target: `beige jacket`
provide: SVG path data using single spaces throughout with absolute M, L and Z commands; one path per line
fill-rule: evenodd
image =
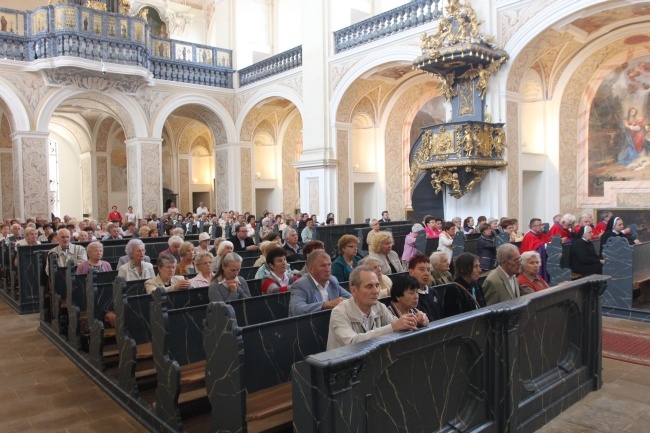
M 393 332 L 391 324 L 398 319 L 390 313 L 386 306 L 379 302 L 371 308 L 375 314 L 372 330 L 366 332 L 363 326 L 363 322 L 361 312 L 355 303 L 354 298 L 349 298 L 341 303 L 332 310 L 330 321 L 327 348 L 329 350 L 374 338 Z

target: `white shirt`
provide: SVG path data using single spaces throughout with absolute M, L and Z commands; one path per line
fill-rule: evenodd
M 208 214 L 209 212 L 207 207 L 198 207 L 196 210 L 196 214 L 199 216 L 203 214 Z
M 373 329 L 374 321 L 376 314 L 374 310 L 372 308 L 369 315 L 367 315 L 361 311 L 359 307 L 358 307 L 355 302 L 354 305 L 358 311 L 362 319 L 362 325 L 366 333 Z
M 516 274 L 510 276 L 505 272 L 501 266 L 497 266 L 500 270 L 508 280 L 510 284 L 510 292 L 514 299 L 515 298 L 520 297 L 519 286 L 517 276 Z
M 330 283 L 329 280 L 327 282 L 324 287 L 319 284 L 310 273 L 310 277 L 316 286 L 320 293 L 322 297 L 322 301 L 324 302 L 328 302 L 329 301 L 329 297 L 327 289 Z

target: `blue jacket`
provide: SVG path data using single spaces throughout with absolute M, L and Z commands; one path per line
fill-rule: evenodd
M 294 316 L 312 313 L 321 310 L 323 305 L 323 300 L 321 294 L 309 273 L 307 273 L 291 286 L 291 292 L 289 308 L 289 316 Z M 330 276 L 328 288 L 327 288 L 329 300 L 333 300 L 340 297 L 346 298 L 350 298 L 351 294 L 340 286 L 337 280 L 334 276 Z

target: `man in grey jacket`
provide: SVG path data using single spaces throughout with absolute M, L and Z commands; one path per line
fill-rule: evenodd
M 328 254 L 322 250 L 315 250 L 308 257 L 306 264 L 308 272 L 292 285 L 289 309 L 289 316 L 294 316 L 311 313 L 322 310 L 334 308 L 345 299 L 350 298 L 351 294 L 340 286 L 337 279 L 331 275 L 331 260 Z

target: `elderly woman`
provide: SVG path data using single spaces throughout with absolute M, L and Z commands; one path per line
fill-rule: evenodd
M 420 285 L 417 279 L 411 276 L 399 276 L 395 281 L 391 289 L 391 302 L 388 308 L 393 315 L 398 318 L 406 314 L 412 314 L 416 319 L 419 327 L 425 326 L 429 323 L 429 319 L 425 313 L 417 309 Z
M 212 260 L 213 256 L 209 253 L 202 252 L 204 253 L 198 253 L 194 259 L 194 266 L 198 271 L 196 276 L 189 280 L 192 287 L 205 287 L 210 285 L 214 277 L 214 274 L 211 270 Z
M 578 236 L 573 242 L 570 247 L 570 267 L 573 272 L 582 276 L 587 276 L 595 274 L 602 274 L 604 261 L 598 255 L 592 242 L 593 230 L 589 225 L 579 227 Z
M 261 241 L 266 241 L 269 234 L 273 232 L 273 230 L 270 225 L 271 221 L 268 217 L 266 217 L 262 219 L 262 224 L 259 230 L 259 236 Z
M 434 252 L 429 259 L 430 263 L 430 267 L 432 278 L 432 285 L 434 286 L 451 283 L 454 280 L 449 270 L 450 268 L 450 263 L 447 257 L 447 255 L 442 252 Z
M 139 238 L 146 238 L 150 237 L 150 228 L 147 226 L 142 226 L 144 227 L 140 227 L 140 228 L 138 231 Z
M 462 253 L 456 258 L 455 267 L 455 279 L 453 285 L 448 286 L 441 295 L 443 299 L 443 317 L 448 317 L 470 311 L 473 311 L 486 306 L 484 295 L 481 287 L 478 283 L 478 278 L 481 273 L 479 258 L 475 255 L 470 253 Z
M 176 267 L 176 260 L 173 255 L 165 254 L 159 256 L 157 262 L 158 272 L 158 276 L 145 281 L 145 289 L 148 294 L 152 293 L 156 287 L 163 287 L 168 291 L 182 290 L 190 288 L 191 285 L 188 279 L 182 276 L 175 275 Z
M 209 234 L 204 232 L 199 235 L 199 244 L 198 246 L 194 248 L 195 252 L 195 254 L 204 253 L 210 253 L 210 251 L 214 248 L 211 244 L 210 246 L 211 239 Z
M 371 229 L 366 238 L 366 242 L 370 249 L 370 245 L 371 245 L 376 234 L 380 232 L 380 224 L 378 220 L 374 219 L 370 221 L 369 225 Z
M 492 235 L 492 227 L 486 223 L 482 223 L 479 228 L 479 231 L 481 235 L 476 241 L 477 255 L 479 256 L 481 269 L 483 271 L 494 269 L 496 266 L 496 247 L 494 238 Z
M 348 281 L 350 274 L 355 267 L 357 267 L 358 263 L 361 258 L 358 254 L 359 240 L 356 236 L 347 234 L 341 237 L 338 242 L 338 252 L 339 254 L 333 262 L 331 267 L 332 273 L 337 279 L 340 282 Z
M 520 273 L 517 278 L 519 283 L 520 293 L 523 295 L 543 290 L 549 287 L 545 280 L 544 280 L 538 275 L 541 265 L 541 261 L 539 253 L 535 251 L 528 251 L 521 254 L 521 264 Z
M 155 274 L 154 269 L 152 264 L 145 261 L 145 245 L 140 239 L 132 239 L 127 244 L 125 248 L 126 255 L 129 259 L 128 262 L 118 267 L 118 275 L 128 281 L 154 278 Z
M 457 231 L 456 225 L 452 222 L 446 222 L 443 227 L 443 230 L 440 235 L 439 240 L 439 244 L 437 250 L 443 253 L 447 256 L 448 262 L 451 263 L 453 256 L 453 241 Z
M 219 268 L 215 277 L 210 284 L 208 294 L 210 302 L 220 301 L 223 302 L 252 297 L 246 282 L 242 277 L 238 275 L 240 271 L 243 259 L 237 253 L 231 252 L 224 256 L 220 263 Z
M 95 236 L 97 239 L 101 239 L 108 233 L 107 229 L 108 223 L 106 222 L 102 222 L 100 228 L 95 234 Z
M 424 230 L 424 228 L 421 224 L 417 223 L 412 226 L 410 234 L 406 235 L 404 247 L 402 257 L 402 261 L 407 264 L 413 256 L 418 252 L 415 245 L 417 237 L 419 232 Z
M 39 245 L 42 243 L 38 239 L 38 232 L 36 228 L 32 227 L 27 227 L 24 231 L 25 238 L 16 242 L 15 247 L 29 245 Z
M 381 265 L 377 259 L 370 256 L 367 256 L 359 261 L 358 266 L 368 266 L 373 268 L 378 279 L 380 284 L 380 292 L 379 297 L 383 297 L 390 296 L 390 291 L 393 283 L 391 279 L 382 273 L 381 269 Z
M 234 245 L 229 241 L 223 241 L 219 243 L 217 248 L 217 252 L 213 260 L 212 265 L 212 271 L 217 272 L 219 268 L 221 261 L 225 255 L 231 253 L 234 249 Z
M 292 285 L 296 279 L 289 267 L 287 260 L 287 251 L 280 247 L 274 246 L 267 250 L 267 260 L 266 265 L 270 271 L 267 275 L 262 278 L 262 284 L 261 289 L 264 294 L 269 294 L 289 291 Z
M 265 264 L 266 262 L 266 254 L 268 249 L 278 246 L 275 242 L 265 241 L 264 241 L 259 244 L 260 256 L 255 262 L 253 265 L 255 267 L 259 267 Z
M 196 272 L 194 265 L 194 257 L 195 253 L 193 243 L 186 241 L 181 245 L 179 252 L 180 261 L 176 268 L 176 275 L 182 275 L 195 274 Z
M 385 275 L 404 272 L 406 271 L 396 252 L 392 250 L 393 245 L 394 243 L 392 233 L 383 231 L 376 234 L 371 245 L 369 247 L 370 252 L 369 256 L 378 260 L 380 264 L 382 272 Z
M 87 274 L 91 268 L 96 272 L 111 271 L 112 269 L 109 263 L 101 260 L 103 255 L 103 246 L 100 242 L 96 241 L 90 243 L 86 248 L 88 259 L 79 265 L 77 266 L 76 273 L 78 275 Z

